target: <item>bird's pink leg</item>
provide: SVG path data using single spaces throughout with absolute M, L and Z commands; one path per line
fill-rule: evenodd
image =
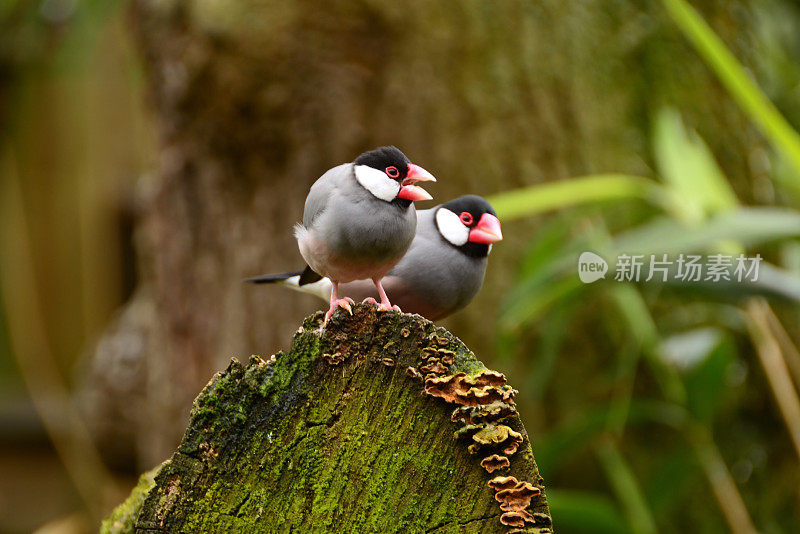
M 374 283 L 381 299 L 381 301 L 378 307 L 378 311 L 387 311 L 392 310 L 401 311 L 399 307 L 395 305 L 395 306 L 392 305 L 386 293 L 381 284 L 381 279 L 373 279 L 373 283 Z M 371 300 L 374 302 L 374 299 Z
M 332 316 L 336 308 L 340 307 L 346 310 L 351 316 L 352 314 L 351 304 L 354 304 L 354 301 L 348 297 L 340 299 L 338 297 L 338 282 L 332 281 L 332 288 L 330 302 L 330 307 L 325 316 L 325 323 Z

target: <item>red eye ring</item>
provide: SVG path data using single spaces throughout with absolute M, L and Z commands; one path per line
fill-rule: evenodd
M 461 213 L 459 217 L 462 223 L 467 226 L 471 225 L 473 222 L 473 217 L 470 213 L 465 211 Z
M 396 167 L 392 166 L 388 166 L 390 167 L 386 167 L 385 172 L 389 177 L 395 179 L 399 177 L 400 175 L 399 171 Z

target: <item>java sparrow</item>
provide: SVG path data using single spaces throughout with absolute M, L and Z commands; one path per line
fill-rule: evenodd
M 471 301 L 481 288 L 492 244 L 502 239 L 501 226 L 494 210 L 485 199 L 474 195 L 466 195 L 430 209 L 416 212 L 417 224 L 416 234 L 409 250 L 403 258 L 383 279 L 383 285 L 405 312 L 417 313 L 431 320 L 443 318 L 463 308 Z M 301 271 L 261 276 L 245 280 L 254 283 L 278 283 L 296 290 L 316 295 L 326 301 L 333 282 L 326 278 L 309 283 L 303 280 Z M 339 285 L 340 293 L 359 300 L 376 296 L 375 289 L 368 281 L 355 281 Z
M 301 254 L 308 266 L 299 278 L 303 284 L 314 282 L 324 277 L 330 279 L 330 307 L 324 319 L 328 321 L 338 305 L 352 313 L 350 306 L 352 299 L 338 297 L 338 284 L 369 279 L 374 284 L 380 299 L 379 310 L 394 309 L 380 281 L 404 256 L 411 244 L 415 234 L 417 220 L 412 202 L 433 198 L 426 191 L 413 184 L 423 181 L 436 181 L 429 172 L 414 164 L 398 149 L 390 145 L 360 154 L 353 162 L 337 166 L 324 173 L 312 186 L 306 199 L 302 223 L 295 226 L 295 234 Z

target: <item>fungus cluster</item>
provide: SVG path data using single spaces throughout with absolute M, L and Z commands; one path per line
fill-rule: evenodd
M 471 441 L 467 448 L 470 453 L 482 456 L 480 464 L 488 473 L 508 471 L 511 466 L 510 456 L 516 453 L 523 440 L 523 435 L 502 422 L 518 416 L 514 398 L 518 391 L 507 385 L 505 375 L 496 371 L 485 369 L 471 375 L 461 372 L 447 375 L 456 355 L 445 347 L 449 342 L 443 338 L 436 338 L 431 345 L 422 349 L 424 364 L 418 369 L 411 367 L 406 370 L 409 377 L 417 378 L 424 374 L 424 392 L 457 406 L 452 413 L 451 420 L 461 425 L 454 434 L 457 439 L 464 438 Z M 487 483 L 496 492 L 495 497 L 503 513 L 500 518 L 501 524 L 514 529 L 509 532 L 525 532 L 526 528 L 537 526 L 539 532 L 549 532 L 550 519 L 548 515 L 528 512 L 528 508 L 533 497 L 541 494 L 541 489 L 526 481 L 520 481 L 512 476 L 497 476 Z
M 501 503 L 500 507 L 504 512 L 501 517 L 501 524 L 518 528 L 543 521 L 542 518 L 536 516 L 544 514 L 532 514 L 526 510 L 530 504 L 531 498 L 540 494 L 541 490 L 527 482 L 518 480 L 512 476 L 505 477 L 497 476 L 488 483 L 490 487 L 496 490 L 495 499 Z
M 451 336 L 443 335 L 441 329 L 432 334 L 419 323 L 404 326 L 398 331 L 399 335 L 377 347 L 354 347 L 355 343 L 370 346 L 367 339 L 340 338 L 337 332 L 333 337 L 330 352 L 322 355 L 329 365 L 338 365 L 347 360 L 353 350 L 357 360 L 359 352 L 369 352 L 369 361 L 389 367 L 404 364 L 404 373 L 410 380 L 421 381 L 425 394 L 455 405 L 450 420 L 458 425 L 453 437 L 466 441 L 467 452 L 480 458 L 480 466 L 493 478 L 487 482 L 502 510 L 500 520 L 510 533 L 532 532 L 544 533 L 551 532 L 551 518 L 546 514 L 529 511 L 532 499 L 542 494 L 541 488 L 527 481 L 521 481 L 512 475 L 512 458 L 524 441 L 523 434 L 514 430 L 511 419 L 519 416 L 515 403 L 516 390 L 506 384 L 506 377 L 500 372 L 483 368 L 470 373 L 456 372 L 453 368 L 458 356 L 452 349 L 458 345 Z M 402 361 L 401 346 L 409 347 L 407 343 L 414 343 L 419 351 L 418 361 L 410 366 Z M 370 320 L 359 322 L 362 329 L 366 330 Z M 371 312 L 364 319 L 376 319 L 375 313 Z M 378 333 L 391 336 L 389 329 L 382 331 Z M 493 476 L 501 473 L 506 476 Z

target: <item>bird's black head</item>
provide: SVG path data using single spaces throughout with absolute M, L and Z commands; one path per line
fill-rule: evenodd
M 419 181 L 436 181 L 432 175 L 420 167 L 411 163 L 408 159 L 400 150 L 393 146 L 385 146 L 361 154 L 353 162 L 355 176 L 358 182 L 374 196 L 379 199 L 407 208 L 414 200 L 427 200 L 432 198 L 425 190 L 413 184 Z
M 406 178 L 408 171 L 408 167 L 409 159 L 400 150 L 393 146 L 384 146 L 361 154 L 354 161 L 354 165 L 364 165 L 380 171 L 384 173 L 390 178 L 400 183 Z
M 437 228 L 444 239 L 470 257 L 484 258 L 489 254 L 492 243 L 496 242 L 502 239 L 500 223 L 492 206 L 484 198 L 474 195 L 466 195 L 450 201 L 436 208 L 435 217 Z

